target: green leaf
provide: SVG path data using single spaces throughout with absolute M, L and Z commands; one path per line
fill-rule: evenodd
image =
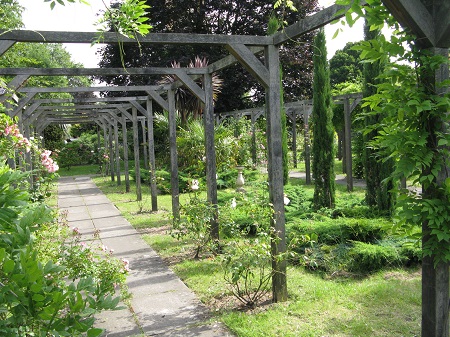
M 12 260 L 8 260 L 3 263 L 3 269 L 4 273 L 8 274 L 9 273 L 13 271 L 15 266 L 15 262 Z
M 87 336 L 90 337 L 96 337 L 100 336 L 103 332 L 103 329 L 96 328 L 92 328 L 87 331 Z

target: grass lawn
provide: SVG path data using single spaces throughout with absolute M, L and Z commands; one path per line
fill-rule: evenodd
M 270 303 L 270 296 L 256 308 L 246 308 L 239 304 L 232 295 L 224 279 L 223 271 L 215 258 L 207 255 L 199 259 L 193 259 L 195 247 L 189 242 L 177 241 L 167 233 L 170 222 L 171 196 L 158 196 L 159 211 L 155 213 L 149 211 L 151 204 L 148 187 L 143 185 L 143 201 L 137 203 L 133 184 L 130 193 L 124 193 L 125 185 L 119 186 L 108 177 L 93 177 L 95 182 L 122 213 L 143 235 L 144 239 L 151 245 L 179 276 L 198 296 L 202 302 L 209 306 L 214 314 L 239 336 L 246 337 L 294 336 L 298 337 L 307 336 L 347 337 L 362 336 L 419 336 L 421 315 L 421 278 L 419 266 L 410 269 L 402 268 L 389 268 L 366 275 L 352 275 L 348 273 L 331 273 L 308 270 L 301 266 L 290 265 L 287 274 L 289 299 L 284 303 Z M 365 193 L 360 189 L 348 195 L 344 186 L 337 188 L 337 207 L 358 207 Z M 313 187 L 303 186 L 308 196 L 312 194 Z M 189 196 L 181 193 L 179 201 L 183 204 Z

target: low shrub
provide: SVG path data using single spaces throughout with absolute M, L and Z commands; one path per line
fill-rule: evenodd
M 344 243 L 350 241 L 358 241 L 371 243 L 381 239 L 385 234 L 384 226 L 386 221 L 378 219 L 346 219 L 348 218 L 332 219 L 329 218 L 323 221 L 319 221 L 303 220 L 290 226 L 290 231 L 294 234 L 309 234 L 313 233 L 317 234 L 319 243 L 324 244 L 331 244 Z
M 285 196 L 288 198 L 289 202 L 285 205 L 285 209 L 287 213 L 294 212 L 298 215 L 306 212 L 309 208 L 309 204 L 304 187 L 300 185 L 286 185 L 284 189 Z
M 406 258 L 402 256 L 396 247 L 379 245 L 361 242 L 353 242 L 353 246 L 349 249 L 347 259 L 346 267 L 348 271 L 360 273 L 364 274 L 380 270 L 387 267 L 400 267 L 406 262 Z

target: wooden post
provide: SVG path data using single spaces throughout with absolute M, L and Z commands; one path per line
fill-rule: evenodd
M 434 256 L 424 256 L 422 263 L 422 337 L 449 337 L 449 263 L 440 263 L 434 267 Z M 438 87 L 438 84 L 449 78 L 449 71 L 448 64 L 444 63 L 436 73 L 431 76 L 427 80 L 426 86 L 437 94 L 444 94 L 446 89 Z M 434 138 L 434 132 L 448 132 L 448 126 L 443 119 L 439 120 L 425 121 L 438 129 L 430 131 L 430 138 Z M 438 175 L 436 182 L 439 187 L 446 188 L 445 182 L 448 175 L 448 167 L 444 167 Z M 424 234 L 422 241 L 424 246 L 428 240 L 430 230 L 428 227 L 428 222 L 424 222 L 422 226 L 422 231 Z M 450 50 L 442 48 L 432 48 L 433 55 L 441 55 L 447 58 Z M 423 193 L 426 197 L 431 198 L 435 195 L 441 193 L 432 186 L 430 188 L 423 191 Z
M 114 159 L 113 142 L 113 130 L 111 121 L 104 119 L 107 121 L 108 125 L 108 143 L 109 155 L 110 171 L 111 181 L 114 181 L 115 179 Z
M 344 103 L 344 111 L 345 145 L 345 160 L 347 188 L 348 193 L 353 191 L 352 163 L 351 142 L 351 113 L 350 98 L 345 96 Z
M 174 90 L 170 89 L 168 92 L 168 101 L 169 109 L 168 113 L 169 125 L 169 133 L 170 155 L 171 179 L 172 206 L 172 212 L 174 219 L 179 219 L 180 215 L 179 194 L 178 169 L 177 147 L 176 140 L 176 118 L 175 99 L 175 95 Z
M 137 113 L 137 109 L 134 107 L 132 107 L 132 111 L 133 133 L 133 144 L 134 152 L 135 170 L 136 192 L 137 201 L 141 201 L 142 199 L 141 181 L 140 170 L 139 144 L 138 125 Z
M 256 134 L 256 114 L 253 110 L 251 113 L 251 129 L 252 133 L 251 144 L 251 149 L 252 163 L 256 168 L 257 162 L 257 153 Z
M 307 185 L 311 185 L 311 168 L 310 147 L 310 142 L 309 121 L 309 116 L 310 116 L 309 112 L 305 111 L 303 117 L 304 115 L 304 137 L 305 159 L 305 165 L 306 177 L 305 184 Z
M 156 172 L 156 163 L 154 145 L 153 117 L 152 100 L 149 98 L 147 98 L 146 106 L 147 114 L 146 118 L 147 122 L 148 150 L 149 165 L 150 175 L 150 187 L 151 195 L 152 211 L 155 212 L 158 210 L 157 195 Z
M 216 170 L 216 157 L 214 139 L 215 130 L 214 129 L 214 114 L 213 97 L 212 74 L 204 74 L 204 81 L 205 101 L 204 116 L 205 141 L 206 161 L 206 170 L 207 192 L 207 200 L 214 208 L 214 215 L 210 222 L 210 233 L 212 240 L 218 242 L 219 238 L 218 210 Z
M 287 300 L 287 279 L 286 275 L 287 265 L 285 258 L 279 258 L 279 255 L 285 253 L 286 248 L 284 202 L 282 146 L 281 141 L 282 137 L 281 116 L 280 70 L 279 55 L 278 48 L 272 44 L 265 47 L 265 61 L 269 74 L 268 85 L 265 87 L 267 126 L 268 164 L 269 192 L 270 201 L 273 206 L 274 214 L 271 220 L 272 231 L 274 231 L 272 241 L 272 267 L 273 271 L 272 284 L 272 293 L 274 302 L 282 302 Z
M 297 130 L 296 126 L 297 116 L 297 111 L 294 110 L 293 113 L 291 121 L 292 121 L 292 144 L 293 160 L 293 164 L 294 168 L 297 168 Z
M 128 194 L 130 191 L 129 167 L 128 143 L 127 134 L 127 128 L 126 126 L 127 118 L 123 113 L 122 116 L 122 131 L 123 145 L 124 159 L 125 189 Z
M 148 156 L 148 141 L 147 143 L 148 138 L 146 128 L 146 124 L 147 118 L 143 119 L 141 119 L 141 126 L 143 143 L 142 144 L 143 150 L 144 164 L 144 168 L 148 170 L 149 169 Z
M 116 169 L 117 181 L 117 185 L 119 186 L 121 185 L 121 181 L 120 162 L 120 155 L 119 146 L 118 127 L 118 122 L 114 117 L 114 131 L 115 153 Z

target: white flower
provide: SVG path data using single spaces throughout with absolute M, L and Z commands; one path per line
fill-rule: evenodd
M 284 205 L 288 205 L 290 203 L 290 199 L 288 198 L 286 194 L 284 194 Z
M 234 209 L 234 207 L 235 209 L 237 205 L 236 200 L 234 197 L 231 201 L 230 207 Z

